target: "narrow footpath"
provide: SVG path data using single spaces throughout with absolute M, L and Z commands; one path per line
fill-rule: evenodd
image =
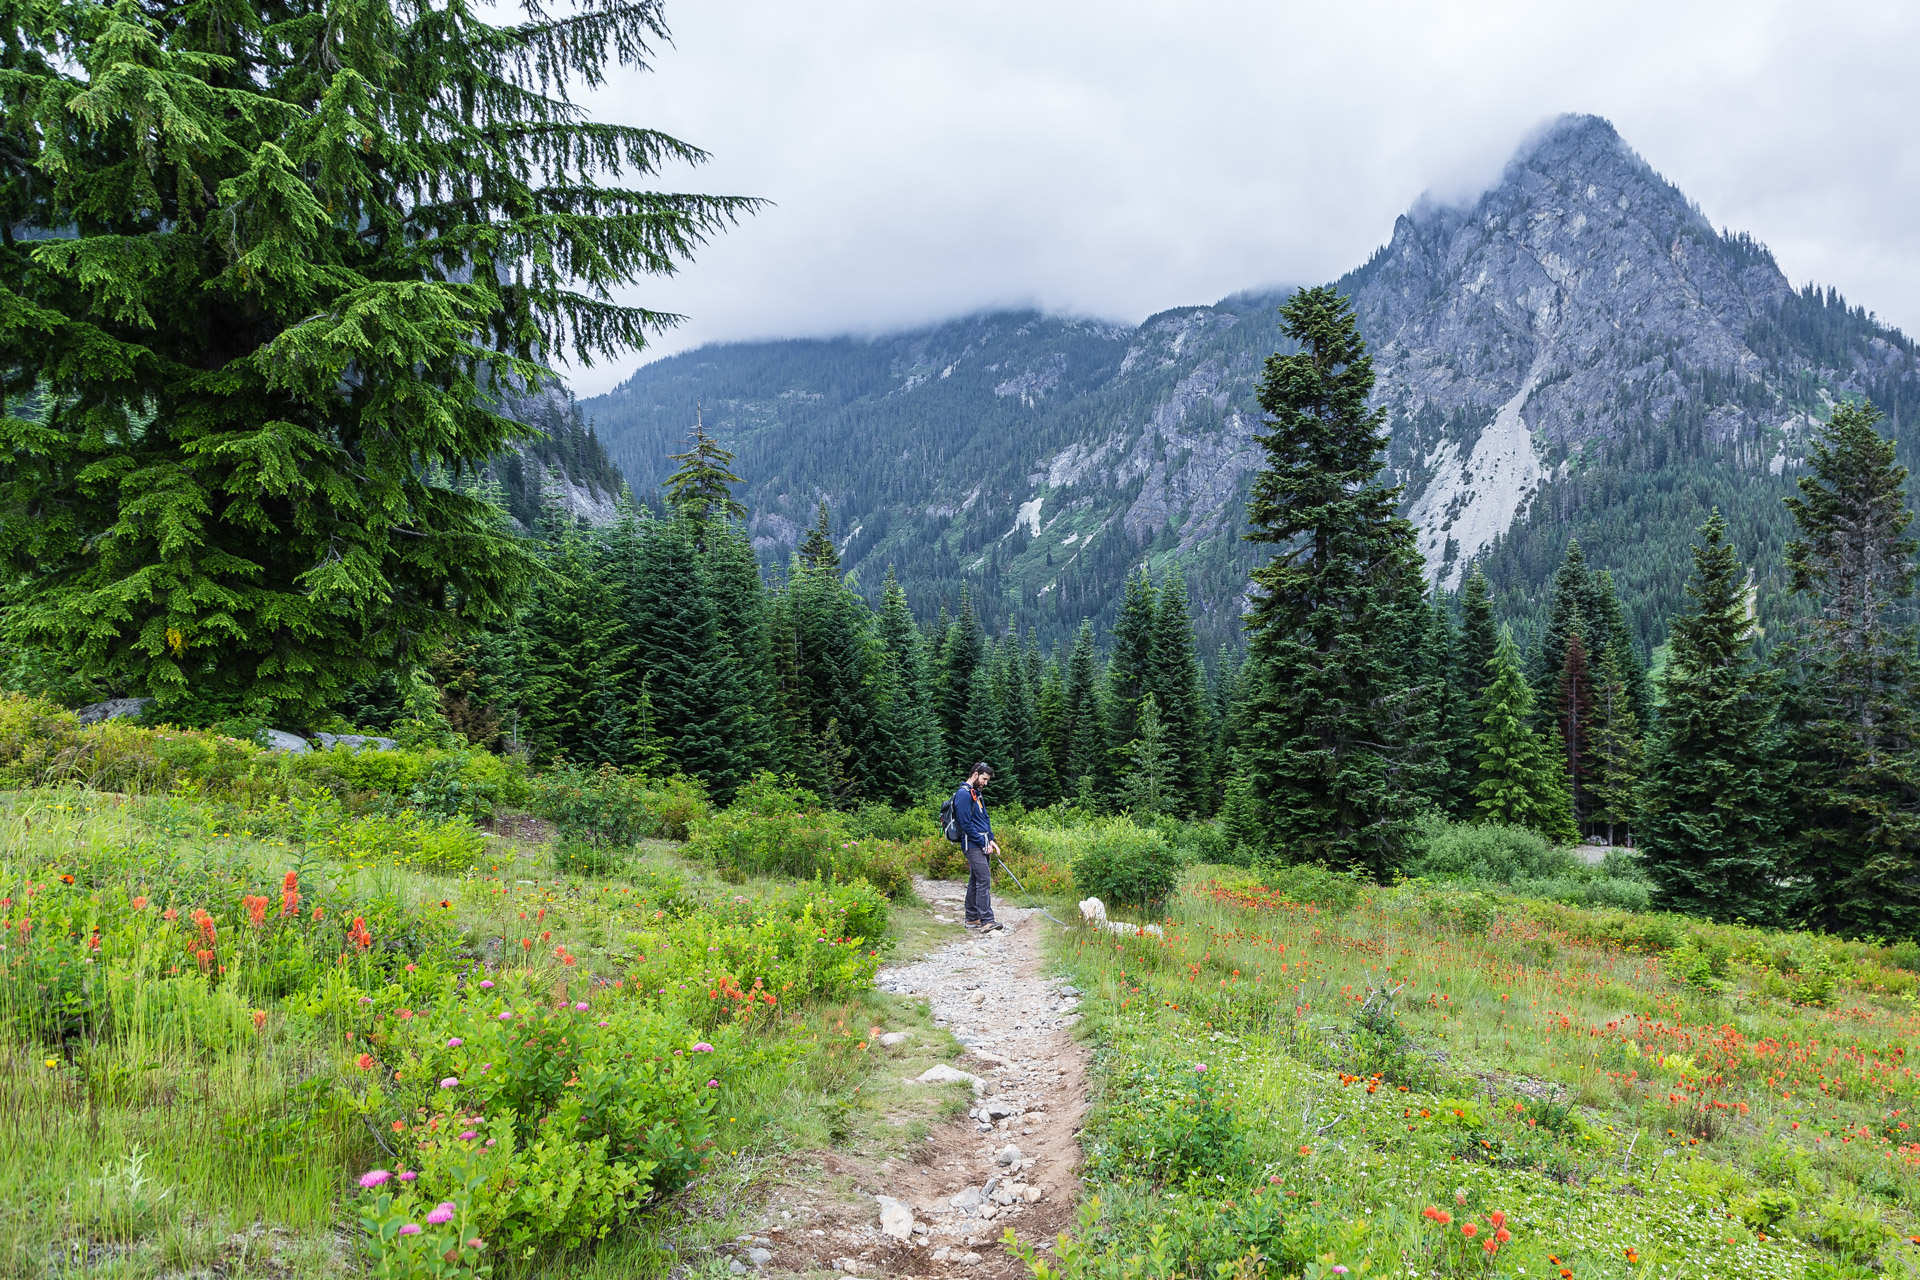
M 1043 1246 L 1072 1225 L 1079 1196 L 1079 1133 L 1086 1106 L 1086 1049 L 1072 1034 L 1080 992 L 1062 981 L 1042 977 L 1044 934 L 1059 927 L 1039 912 L 996 899 L 995 911 L 1006 930 L 962 938 L 910 963 L 886 966 L 875 981 L 883 991 L 928 1002 L 935 1026 L 950 1031 L 966 1050 L 953 1064 L 939 1063 L 912 1079 L 916 1088 L 964 1078 L 972 1088 L 973 1106 L 955 1121 L 936 1124 L 908 1159 L 889 1161 L 877 1169 L 829 1159 L 827 1170 L 851 1175 L 866 1208 L 862 1214 L 793 1221 L 764 1240 L 742 1236 L 743 1244 L 765 1244 L 770 1269 L 791 1272 L 825 1269 L 861 1276 L 960 1276 L 1016 1280 L 1026 1269 L 1000 1242 L 1010 1228 L 1021 1241 Z M 916 879 L 915 887 L 937 921 L 956 924 L 963 918 L 964 883 Z

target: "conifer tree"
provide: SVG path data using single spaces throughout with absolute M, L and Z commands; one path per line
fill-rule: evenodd
M 1910 620 L 1916 572 L 1905 485 L 1908 469 L 1895 463 L 1895 443 L 1876 430 L 1881 415 L 1868 404 L 1841 404 L 1811 448 L 1797 496 L 1787 501 L 1800 533 L 1786 548 L 1791 589 L 1816 609 L 1799 622 L 1786 657 L 1791 676 L 1785 716 L 1795 768 L 1787 794 L 1804 918 L 1819 928 L 1853 934 L 1920 937 L 1920 767 L 1916 767 L 1916 632 Z
M 1104 707 L 1099 696 L 1100 674 L 1094 647 L 1094 633 L 1091 621 L 1083 621 L 1077 633 L 1066 675 L 1063 714 L 1068 725 L 1069 739 L 1063 789 L 1076 797 L 1097 789 L 1108 767 L 1109 730 Z
M 1584 829 L 1590 804 L 1589 790 L 1598 769 L 1593 756 L 1592 723 L 1594 700 L 1591 673 L 1581 629 L 1576 626 L 1567 632 L 1562 653 L 1560 674 L 1555 692 L 1556 725 L 1559 735 L 1573 822 L 1577 828 Z
M 1562 767 L 1531 724 L 1534 706 L 1532 690 L 1522 672 L 1509 632 L 1502 630 L 1476 712 L 1481 725 L 1475 737 L 1479 748 L 1473 792 L 1476 809 L 1483 820 L 1526 826 L 1555 841 L 1570 842 L 1577 838 Z
M 1109 686 L 1114 699 L 1114 733 L 1117 740 L 1130 740 L 1134 735 L 1134 720 L 1139 700 L 1148 691 L 1154 641 L 1158 594 L 1143 567 L 1127 576 L 1122 601 L 1113 631 L 1113 644 L 1108 663 Z
M 732 486 L 744 482 L 729 469 L 735 456 L 704 430 L 703 419 L 697 414 L 695 427 L 689 437 L 687 451 L 668 456 L 680 464 L 662 485 L 668 489 L 667 505 L 689 522 L 697 541 L 704 546 L 708 524 L 716 519 L 744 520 L 748 511 L 733 495 Z
M 1469 704 L 1463 700 L 1461 679 L 1458 674 L 1460 638 L 1455 632 L 1446 598 L 1436 590 L 1421 643 L 1418 679 L 1431 708 L 1432 729 L 1426 798 L 1443 812 L 1463 818 L 1471 803 L 1470 788 L 1474 759 L 1474 744 Z
M 1743 571 L 1726 536 L 1726 522 L 1716 509 L 1699 531 L 1702 539 L 1693 549 L 1694 571 L 1686 588 L 1692 607 L 1672 624 L 1671 658 L 1662 680 L 1663 707 L 1649 752 L 1639 800 L 1641 852 L 1663 904 L 1674 910 L 1721 919 L 1776 920 L 1780 897 L 1774 845 L 1777 777 L 1771 729 L 1776 699 L 1767 676 L 1755 669 Z
M 1136 726 L 1137 736 L 1125 746 L 1126 765 L 1121 793 L 1123 802 L 1136 819 L 1150 820 L 1172 809 L 1178 783 L 1180 762 L 1159 714 L 1157 697 L 1151 691 L 1141 698 Z
M 1631 839 L 1631 832 L 1638 819 L 1637 798 L 1641 778 L 1642 746 L 1639 724 L 1620 662 L 1620 646 L 1614 644 L 1602 657 L 1599 679 L 1595 682 L 1591 743 L 1596 772 L 1590 791 L 1592 807 L 1587 817 L 1595 830 L 1604 832 L 1609 847 Z
M 596 694 L 607 682 L 609 665 L 618 662 L 625 650 L 612 593 L 595 550 L 575 522 L 549 507 L 544 529 L 552 539 L 520 625 L 519 733 L 537 759 L 549 759 L 559 754 L 584 759 L 595 736 Z
M 1594 600 L 1593 582 L 1579 540 L 1571 540 L 1550 585 L 1548 615 L 1532 660 L 1530 674 L 1538 706 L 1551 711 L 1557 706 L 1559 685 L 1569 638 L 1576 630 L 1592 640 L 1589 613 Z M 1604 650 L 1605 637 L 1594 642 L 1597 649 Z
M 1645 663 L 1641 661 L 1617 593 L 1611 571 L 1601 570 L 1592 575 L 1592 589 L 1587 610 L 1591 632 L 1587 637 L 1589 662 L 1598 662 L 1611 653 L 1619 669 L 1631 711 L 1642 727 L 1651 722 L 1652 696 Z
M 747 778 L 753 761 L 752 722 L 746 705 L 744 684 L 730 644 L 720 635 L 711 584 L 703 570 L 691 527 L 683 520 L 652 522 L 642 537 L 631 601 L 627 603 L 633 664 L 649 693 L 670 768 L 700 779 L 716 799 L 724 804 Z
M 1414 748 L 1408 726 L 1414 692 L 1403 646 L 1415 610 L 1424 609 L 1424 570 L 1411 524 L 1395 514 L 1400 489 L 1381 483 L 1384 414 L 1367 406 L 1375 377 L 1350 304 L 1330 288 L 1299 290 L 1281 310 L 1283 330 L 1302 350 L 1268 358 L 1258 393 L 1268 428 L 1259 438 L 1266 464 L 1253 479 L 1248 538 L 1279 548 L 1273 559 L 1258 569 L 1247 624 L 1260 677 L 1241 735 L 1243 757 L 1259 804 L 1266 851 L 1289 859 L 1360 865 L 1383 877 L 1404 858 L 1416 796 L 1406 775 Z
M 1213 810 L 1207 752 L 1208 724 L 1204 675 L 1195 651 L 1186 580 L 1180 568 L 1174 565 L 1158 592 L 1144 683 L 1145 691 L 1156 699 L 1156 712 L 1172 758 L 1176 763 L 1169 796 L 1162 809 L 1185 816 L 1208 816 Z M 1136 727 L 1136 737 L 1144 733 Z
M 973 686 L 985 649 L 984 637 L 975 615 L 968 588 L 962 585 L 959 613 L 949 624 L 942 639 L 936 692 L 939 700 L 941 725 L 946 752 L 945 772 L 948 776 L 963 778 L 967 769 L 980 758 L 976 751 L 970 754 L 966 719 L 974 694 Z
M 232 695 L 300 718 L 384 672 L 413 670 L 452 633 L 507 614 L 533 573 L 532 559 L 459 482 L 534 431 L 515 417 L 514 400 L 554 383 L 548 360 L 624 356 L 673 318 L 614 299 L 646 274 L 665 274 L 751 202 L 607 186 L 607 179 L 704 159 L 700 151 L 657 131 L 593 121 L 568 92 L 599 81 L 611 61 L 638 66 L 666 32 L 654 0 L 491 24 L 489 11 L 375 2 L 353 8 L 155 0 L 136 6 L 69 5 L 8 14 L 0 174 L 0 404 L 37 403 L 32 414 L 0 413 L 0 534 L 11 627 L 73 655 L 82 671 L 170 703 Z
M 1055 798 L 1066 798 L 1074 789 L 1074 780 L 1069 771 L 1071 728 L 1067 707 L 1066 677 L 1060 658 L 1058 644 L 1045 666 L 1036 705 L 1043 743 L 1054 779 Z
M 879 620 L 880 636 L 894 667 L 898 695 L 903 703 L 900 712 L 910 760 L 909 777 L 915 795 L 939 788 L 944 779 L 944 750 L 928 672 L 924 638 L 914 620 L 905 594 L 890 565 L 882 587 L 882 608 Z
M 999 702 L 994 693 L 994 682 L 991 674 L 995 655 L 990 652 L 983 655 L 982 668 L 968 686 L 968 704 L 960 739 L 962 754 L 968 761 L 953 772 L 962 776 L 974 763 L 984 761 L 995 769 L 994 792 L 1004 803 L 1022 802 L 1017 764 L 1011 763 Z
M 683 517 L 697 547 L 705 543 L 700 559 L 701 575 L 711 599 L 717 634 L 739 683 L 735 701 L 740 709 L 739 762 L 746 775 L 776 766 L 788 752 L 778 738 L 784 725 L 774 711 L 777 698 L 769 608 L 769 592 L 745 529 L 732 518 L 718 514 L 723 508 L 716 501 L 704 523 L 690 515 Z
M 1476 707 L 1488 678 L 1499 641 L 1499 632 L 1494 619 L 1491 588 L 1477 561 L 1469 571 L 1460 595 L 1461 627 L 1458 661 L 1455 668 L 1458 677 L 1461 700 L 1469 708 Z
M 831 511 L 825 499 L 821 499 L 818 505 L 816 521 L 799 545 L 797 553 L 802 564 L 809 568 L 836 575 L 841 565 L 840 555 L 832 536 Z

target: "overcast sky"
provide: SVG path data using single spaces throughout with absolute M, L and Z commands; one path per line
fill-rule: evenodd
M 645 359 L 714 340 L 882 331 L 1002 304 L 1130 320 L 1263 284 L 1326 281 L 1364 260 L 1421 192 L 1463 199 L 1483 190 L 1526 134 L 1560 112 L 1596 112 L 1719 224 L 1769 243 L 1791 280 L 1827 283 L 1911 333 L 1920 334 L 1920 74 L 1920 4 L 1649 1 L 1299 4 L 1293 0 L 811 0 L 667 0 L 674 45 L 659 50 L 652 73 L 623 75 L 589 100 L 600 117 L 664 129 L 713 153 L 707 166 L 663 175 L 658 187 L 761 196 L 776 203 L 709 245 L 675 278 L 644 282 L 629 300 L 690 317 L 650 351 L 573 374 L 581 393 L 605 391 Z

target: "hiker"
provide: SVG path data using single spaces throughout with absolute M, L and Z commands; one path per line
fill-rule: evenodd
M 1000 852 L 994 837 L 983 794 L 994 773 L 985 761 L 974 765 L 966 783 L 957 790 L 953 798 L 953 810 L 970 875 L 965 900 L 965 921 L 968 928 L 982 933 L 1005 929 L 994 917 L 991 901 L 991 858 Z

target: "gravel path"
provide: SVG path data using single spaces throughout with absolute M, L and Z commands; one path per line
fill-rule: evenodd
M 875 981 L 885 991 L 928 1000 L 937 1026 L 945 1027 L 968 1049 L 955 1065 L 932 1068 L 935 1080 L 957 1071 L 972 1077 L 976 1104 L 965 1118 L 935 1130 L 928 1161 L 899 1171 L 892 1187 L 877 1189 L 882 1231 L 908 1247 L 908 1266 L 891 1268 L 923 1274 L 958 1269 L 1024 1275 L 1024 1268 L 998 1244 L 1009 1227 L 1022 1239 L 1041 1244 L 1070 1222 L 1078 1198 L 1079 1130 L 1085 1107 L 1085 1048 L 1072 1036 L 1080 992 L 1059 980 L 1041 976 L 1043 932 L 1059 928 L 1039 912 L 996 901 L 995 910 L 1006 931 L 960 940 L 912 963 L 886 967 Z M 964 884 L 917 879 L 915 886 L 938 920 L 957 921 L 963 916 Z

